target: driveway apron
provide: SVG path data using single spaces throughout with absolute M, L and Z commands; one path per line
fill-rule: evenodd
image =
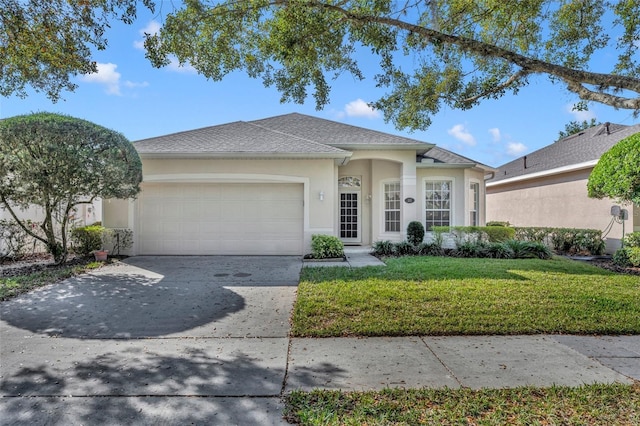
M 191 415 L 171 419 L 169 423 L 204 422 L 238 424 L 259 419 L 261 424 L 281 423 L 279 396 L 283 388 L 287 362 L 289 319 L 295 298 L 301 265 L 299 257 L 198 256 L 194 257 L 158 257 L 136 257 L 31 293 L 0 304 L 0 397 L 0 412 L 27 423 L 38 423 L 39 413 L 67 411 L 63 421 L 92 422 L 86 409 L 92 405 L 117 411 L 122 422 L 153 423 L 166 418 L 155 404 L 140 402 L 139 397 L 213 397 L 218 407 L 203 418 Z M 29 402 L 23 396 L 38 396 Z M 228 402 L 223 397 L 241 397 Z

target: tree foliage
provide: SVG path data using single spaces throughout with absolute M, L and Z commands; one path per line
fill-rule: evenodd
M 581 122 L 577 121 L 571 121 L 565 125 L 564 130 L 559 131 L 558 140 L 564 139 L 569 136 L 598 125 L 602 123 L 596 122 L 596 118 L 593 118 L 589 121 L 585 120 Z
M 131 198 L 139 192 L 142 175 L 140 159 L 132 144 L 121 134 L 84 120 L 62 115 L 47 113 L 38 113 L 10 118 L 0 121 L 0 207 L 6 208 L 18 223 L 18 209 L 34 205 L 40 206 L 46 217 L 38 224 L 42 232 L 38 233 L 24 226 L 27 233 L 45 244 L 57 263 L 65 262 L 67 255 L 67 237 L 71 214 L 75 206 L 91 203 L 97 198 Z
M 499 98 L 508 92 L 516 93 L 536 74 L 546 75 L 583 100 L 603 103 L 614 107 L 640 111 L 640 67 L 637 53 L 640 46 L 640 2 L 625 0 L 515 0 L 438 0 L 403 2 L 388 0 L 274 0 L 222 1 L 190 0 L 168 15 L 159 33 L 148 36 L 145 42 L 149 57 L 156 66 L 167 65 L 170 55 L 176 55 L 181 63 L 191 63 L 203 76 L 220 81 L 226 74 L 240 70 L 280 90 L 283 101 L 304 102 L 310 90 L 318 110 L 329 103 L 330 79 L 346 72 L 360 80 L 373 69 L 369 61 L 362 67 L 357 61 L 367 49 L 379 63 L 374 81 L 388 93 L 371 103 L 399 128 L 423 129 L 429 126 L 431 117 L 444 105 L 461 109 L 472 108 L 482 100 Z M 606 74 L 588 71 L 593 56 L 603 52 L 611 55 L 611 68 Z
M 602 199 L 608 197 L 623 203 L 633 203 L 640 206 L 640 132 L 621 141 L 604 154 L 603 154 L 591 173 L 587 183 L 589 197 Z
M 24 97 L 28 86 L 46 93 L 48 97 L 54 101 L 58 100 L 62 91 L 75 89 L 76 85 L 70 80 L 72 76 L 97 72 L 96 64 L 92 59 L 92 47 L 102 51 L 107 45 L 105 34 L 111 19 L 118 19 L 130 25 L 134 20 L 140 3 L 153 10 L 152 0 L 72 0 L 0 0 L 0 95 L 7 97 L 13 94 Z

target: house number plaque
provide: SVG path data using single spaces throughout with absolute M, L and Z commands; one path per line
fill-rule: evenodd
M 409 204 L 414 203 L 415 201 L 415 199 L 410 197 L 406 197 L 404 201 Z

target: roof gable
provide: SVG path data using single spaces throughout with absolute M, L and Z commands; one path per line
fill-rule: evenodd
M 567 168 L 571 166 L 592 162 L 597 162 L 602 155 L 620 141 L 640 131 L 640 124 L 630 126 L 606 123 L 602 125 L 592 127 L 576 134 L 571 135 L 552 144 L 498 167 L 495 177 L 488 182 L 492 183 L 514 178 L 526 179 L 527 175 Z

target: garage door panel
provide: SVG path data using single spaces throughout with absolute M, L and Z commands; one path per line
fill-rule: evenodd
M 139 205 L 139 253 L 147 254 L 302 254 L 303 226 L 303 188 L 300 184 L 170 184 L 144 183 Z

